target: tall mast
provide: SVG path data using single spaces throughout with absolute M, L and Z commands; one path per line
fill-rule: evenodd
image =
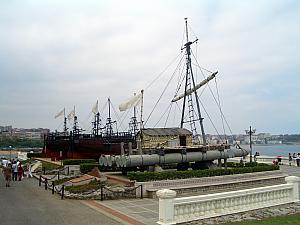
M 197 38 L 194 42 L 189 41 L 188 33 L 187 18 L 185 18 L 186 35 L 186 39 L 187 41 L 183 48 L 181 50 L 186 49 L 186 73 L 185 80 L 186 78 L 185 84 L 185 88 L 183 105 L 181 121 L 181 128 L 183 128 L 185 110 L 186 100 L 187 97 L 189 97 L 189 101 L 191 102 L 191 97 L 192 93 L 188 94 L 188 87 L 191 81 L 192 81 L 194 95 L 196 102 L 200 125 L 202 136 L 203 144 L 206 145 L 206 140 L 203 123 L 203 119 L 201 115 L 200 106 L 196 88 L 195 80 L 193 74 L 191 60 L 191 48 L 190 46 L 194 43 L 198 41 L 198 39 Z M 190 117 L 190 123 L 195 122 L 191 120 L 191 115 Z M 189 109 L 189 114 L 191 111 L 191 109 Z
M 67 118 L 65 112 L 65 107 L 64 110 L 64 126 L 63 131 L 65 136 L 67 133 Z
M 108 116 L 106 126 L 106 133 L 109 135 L 113 134 L 112 133 L 112 128 L 111 113 L 111 105 L 110 98 L 108 98 Z

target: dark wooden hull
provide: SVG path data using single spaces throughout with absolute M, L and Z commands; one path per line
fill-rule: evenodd
M 96 159 L 98 160 L 101 155 L 121 155 L 121 143 L 124 143 L 125 154 L 128 149 L 128 143 L 131 142 L 133 147 L 136 147 L 135 138 L 131 135 L 125 135 L 121 133 L 108 136 L 95 136 L 87 135 L 63 136 L 50 134 L 50 135 L 45 136 L 45 145 L 44 143 L 43 153 L 45 157 L 50 158 L 54 160 L 63 159 Z

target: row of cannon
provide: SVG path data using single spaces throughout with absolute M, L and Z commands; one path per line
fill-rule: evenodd
M 197 162 L 206 161 L 213 161 L 217 159 L 226 159 L 236 157 L 241 157 L 245 156 L 249 154 L 250 150 L 242 149 L 226 149 L 222 151 L 218 150 L 214 150 L 203 152 L 188 152 L 176 153 L 154 154 L 150 154 L 128 155 L 118 155 L 114 156 L 110 155 L 103 155 L 99 158 L 99 162 L 100 166 L 109 167 L 115 166 L 119 168 L 125 168 L 145 166 L 164 165 L 164 164 L 181 163 Z

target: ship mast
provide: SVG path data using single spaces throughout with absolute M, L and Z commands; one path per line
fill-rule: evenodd
M 97 136 L 99 135 L 100 125 L 101 120 L 100 119 L 100 114 L 98 111 L 95 115 L 93 125 L 93 133 L 96 137 Z
M 111 118 L 111 102 L 109 97 L 108 100 L 108 116 L 106 124 L 106 134 L 110 136 L 111 134 L 112 136 L 113 132 L 112 123 L 114 123 L 117 121 L 112 121 Z
M 63 129 L 64 135 L 67 135 L 67 128 L 68 130 L 67 125 L 67 118 L 65 112 L 65 107 L 64 110 L 64 128 Z
M 194 120 L 193 113 L 194 111 L 192 103 L 192 95 L 194 92 L 194 95 L 197 107 L 197 111 L 199 118 L 200 125 L 202 137 L 203 145 L 206 145 L 206 140 L 203 123 L 203 119 L 201 115 L 199 100 L 198 98 L 196 84 L 195 86 L 195 81 L 192 68 L 191 57 L 191 48 L 190 46 L 194 43 L 198 41 L 198 39 L 197 38 L 194 42 L 189 41 L 188 33 L 187 18 L 185 18 L 186 35 L 186 39 L 187 41 L 182 49 L 182 50 L 185 49 L 186 53 L 186 66 L 185 85 L 184 96 L 182 112 L 181 121 L 181 128 L 183 128 L 185 113 L 186 101 L 188 100 L 189 121 L 191 124 L 193 135 L 196 135 L 195 118 Z

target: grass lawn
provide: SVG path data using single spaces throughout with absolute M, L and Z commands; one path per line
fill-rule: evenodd
M 268 219 L 250 221 L 236 222 L 224 223 L 220 225 L 300 225 L 300 213 L 296 214 L 290 215 L 276 217 L 266 218 Z

